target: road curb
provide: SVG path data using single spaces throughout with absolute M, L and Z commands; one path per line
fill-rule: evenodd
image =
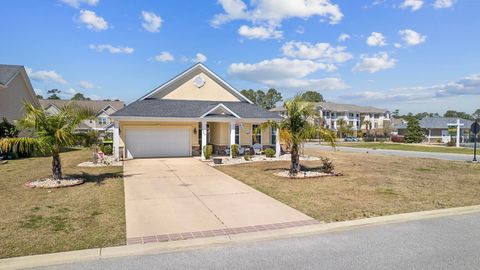
M 476 213 L 480 212 L 480 205 L 460 207 L 400 214 L 332 223 L 326 223 L 314 225 L 242 234 L 235 235 L 167 242 L 100 248 L 73 251 L 56 253 L 0 259 L 0 269 L 16 269 L 54 265 L 96 260 L 128 256 L 149 255 L 218 246 L 222 246 L 248 242 L 270 240 L 302 236 L 332 232 L 349 230 L 364 227 L 412 221 L 458 215 Z

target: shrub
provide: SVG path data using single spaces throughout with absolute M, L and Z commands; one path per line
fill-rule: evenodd
M 244 157 L 244 158 L 246 161 L 250 161 L 251 160 L 251 156 L 249 154 L 245 154 Z
M 210 159 L 212 155 L 213 151 L 213 146 L 211 145 L 208 145 L 204 146 L 203 152 L 204 152 L 205 159 Z
M 325 173 L 332 173 L 334 172 L 334 168 L 333 161 L 327 158 L 321 158 L 322 164 L 321 171 Z
M 4 117 L 2 122 L 0 122 L 0 138 L 14 138 L 18 136 L 19 132 L 19 131 L 15 125 L 11 123 Z
M 395 136 L 391 136 L 391 141 L 393 142 L 400 143 L 404 143 L 405 141 L 405 137 L 400 135 L 393 135 Z
M 232 157 L 235 158 L 238 156 L 238 145 L 234 144 L 233 145 L 232 143 L 231 148 Z
M 275 152 L 276 153 L 274 149 L 270 148 L 268 148 L 264 151 L 266 156 L 267 157 L 271 158 L 275 156 Z
M 111 144 L 104 144 L 101 146 L 101 150 L 104 154 L 108 155 L 112 155 L 113 153 L 113 148 Z

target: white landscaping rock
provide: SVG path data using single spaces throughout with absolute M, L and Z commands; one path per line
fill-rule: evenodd
M 247 161 L 248 160 L 245 160 L 243 156 L 240 156 L 236 158 L 230 158 L 228 157 L 222 158 L 222 164 L 214 164 L 212 163 L 208 165 L 214 166 L 231 165 L 247 163 L 254 162 L 275 161 L 288 161 L 292 158 L 290 154 L 284 154 L 286 155 L 282 155 L 278 158 L 274 157 L 270 158 L 265 156 L 266 155 L 259 155 L 251 156 L 251 160 Z M 300 156 L 300 161 L 317 161 L 321 159 L 317 157 L 304 155 L 305 156 Z
M 65 178 L 57 180 L 52 178 L 46 178 L 44 179 L 36 180 L 29 182 L 28 182 L 24 185 L 30 188 L 56 188 L 74 186 L 82 184 L 85 182 L 85 179 L 77 178 Z

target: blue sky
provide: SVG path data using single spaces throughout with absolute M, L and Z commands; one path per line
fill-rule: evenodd
M 480 107 L 480 22 L 477 17 L 480 10 L 480 1 L 472 0 L 261 0 L 219 0 L 203 1 L 171 0 L 167 1 L 61 0 L 20 0 L 3 2 L 2 22 L 2 41 L 0 45 L 0 63 L 26 65 L 35 90 L 45 95 L 48 89 L 59 88 L 67 99 L 75 92 L 81 92 L 94 98 L 117 98 L 131 102 L 200 60 L 237 88 L 267 89 L 273 87 L 281 91 L 285 98 L 306 90 L 319 90 L 327 100 L 346 103 L 372 105 L 402 112 L 443 112 L 448 109 L 472 112 Z

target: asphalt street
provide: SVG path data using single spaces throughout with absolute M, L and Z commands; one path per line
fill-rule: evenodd
M 162 254 L 106 259 L 67 265 L 53 266 L 38 269 L 480 269 L 480 213 L 460 215 L 393 224 L 371 226 L 353 230 L 321 234 L 309 236 L 260 242 L 247 243 Z
M 442 160 L 463 161 L 472 161 L 474 155 L 456 154 L 447 153 L 425 152 L 411 151 L 393 150 L 379 149 L 361 148 L 338 146 L 334 150 L 332 147 L 325 145 L 320 145 L 317 143 L 308 143 L 304 145 L 307 150 L 307 148 L 320 149 L 326 151 L 339 151 L 346 152 L 365 153 L 381 155 L 396 156 L 404 157 L 425 158 L 438 159 Z M 480 159 L 480 156 L 477 156 L 477 159 Z

